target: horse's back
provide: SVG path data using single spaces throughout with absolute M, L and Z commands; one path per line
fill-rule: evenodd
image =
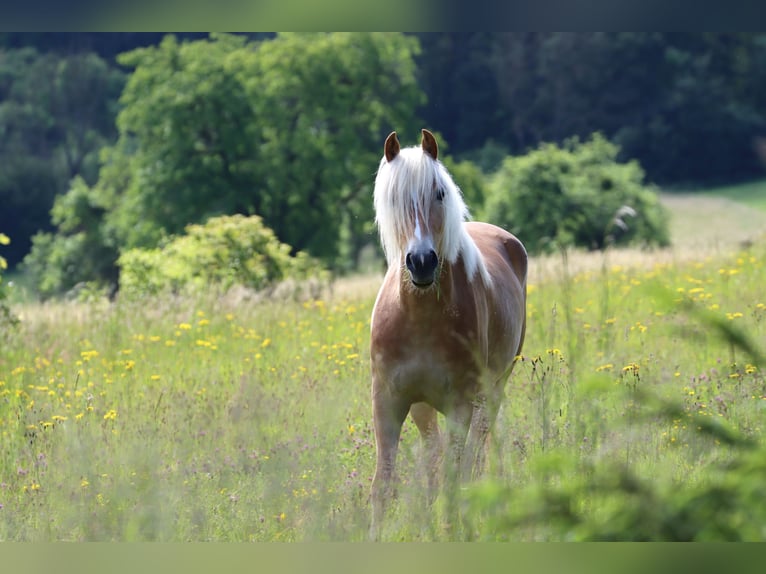
M 476 244 L 491 272 L 493 265 L 493 258 L 501 257 L 505 260 L 522 287 L 526 287 L 528 260 L 527 252 L 521 241 L 508 231 L 489 223 L 479 222 L 465 222 L 465 228 Z

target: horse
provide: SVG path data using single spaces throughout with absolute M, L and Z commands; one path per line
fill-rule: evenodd
M 433 133 L 423 128 L 420 146 L 401 148 L 395 131 L 387 137 L 374 185 L 375 220 L 388 267 L 372 310 L 370 347 L 372 411 L 376 449 L 376 467 L 371 487 L 372 518 L 370 536 L 377 540 L 387 504 L 393 496 L 394 471 L 401 430 L 408 413 L 418 429 L 427 454 L 429 502 L 433 502 L 442 464 L 449 484 L 474 478 L 483 466 L 487 435 L 496 417 L 507 380 L 522 349 L 526 326 L 527 252 L 516 236 L 492 224 L 471 221 L 460 190 L 438 157 L 438 145 Z M 444 452 L 437 412 L 445 415 L 448 452 Z

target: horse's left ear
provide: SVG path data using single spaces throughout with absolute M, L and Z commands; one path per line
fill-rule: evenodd
M 426 129 L 422 129 L 422 137 L 421 146 L 423 150 L 427 153 L 435 160 L 437 159 L 438 155 L 438 146 L 435 138 L 431 132 Z

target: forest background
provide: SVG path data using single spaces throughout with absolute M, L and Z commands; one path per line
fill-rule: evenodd
M 416 143 L 420 127 L 428 127 L 438 134 L 445 158 L 476 217 L 501 212 L 506 197 L 518 192 L 496 178 L 505 160 L 538 150 L 544 143 L 566 148 L 599 134 L 602 156 L 641 167 L 626 178 L 643 186 L 695 190 L 762 177 L 763 136 L 766 121 L 766 35 L 751 33 L 518 33 L 314 34 L 2 33 L 0 45 L 0 231 L 10 239 L 2 254 L 14 275 L 27 275 L 29 290 L 43 297 L 62 295 L 77 285 L 92 284 L 113 292 L 119 281 L 119 258 L 131 249 L 157 250 L 192 224 L 202 224 L 214 215 L 256 215 L 292 255 L 303 253 L 337 274 L 359 270 L 375 243 L 370 189 L 385 135 L 397 129 L 404 144 Z M 556 220 L 549 196 L 536 192 L 525 196 L 527 213 L 547 213 Z M 553 243 L 545 230 L 527 229 L 524 236 L 532 247 Z M 603 247 L 605 238 L 586 235 L 584 248 Z M 555 240 L 569 237 L 560 230 L 552 230 Z M 648 232 L 663 235 L 660 222 Z

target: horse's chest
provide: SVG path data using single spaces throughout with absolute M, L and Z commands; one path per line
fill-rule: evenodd
M 467 382 L 467 369 L 461 365 L 455 365 L 439 353 L 426 350 L 420 351 L 415 351 L 390 367 L 388 380 L 394 392 L 403 396 L 408 396 L 414 401 L 425 401 L 437 406 L 444 397 L 452 395 L 459 391 Z
M 472 331 L 441 323 L 433 325 L 423 324 L 400 330 L 397 336 L 388 340 L 385 346 L 373 346 L 373 365 L 380 373 L 392 392 L 400 396 L 407 396 L 413 401 L 425 401 L 437 406 L 445 397 L 466 392 L 475 379 L 480 367 L 479 352 Z

